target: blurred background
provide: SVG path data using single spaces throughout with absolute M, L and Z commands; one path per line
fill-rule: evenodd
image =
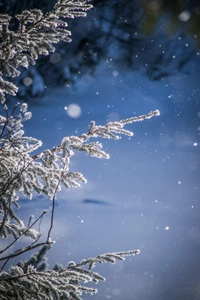
M 109 141 L 103 140 L 104 148 L 111 156 L 110 160 L 98 160 L 82 154 L 76 154 L 72 161 L 71 170 L 82 172 L 89 182 L 80 189 L 62 190 L 57 197 L 54 229 L 51 237 L 57 242 L 48 253 L 48 264 L 51 269 L 57 262 L 66 265 L 71 260 L 79 260 L 107 252 L 140 249 L 140 256 L 127 258 L 125 262 L 119 262 L 115 265 L 98 266 L 95 270 L 107 278 L 106 282 L 98 284 L 99 293 L 92 299 L 138 300 L 169 299 L 200 300 L 200 156 L 200 5 L 199 1 L 176 0 L 172 1 L 107 0 L 103 1 L 93 0 L 94 7 L 85 18 L 69 20 L 69 28 L 72 32 L 72 42 L 56 44 L 56 51 L 49 56 L 40 58 L 35 66 L 23 71 L 20 77 L 15 79 L 19 87 L 18 100 L 27 102 L 33 114 L 32 119 L 25 124 L 25 133 L 42 140 L 44 149 L 58 145 L 65 135 L 78 135 L 86 131 L 91 119 L 100 125 L 113 121 L 147 113 L 156 109 L 160 110 L 161 116 L 127 126 L 134 134 L 132 138 L 124 137 L 118 141 Z M 5 1 L 0 1 L 1 13 L 17 14 L 25 9 L 36 8 L 47 11 L 53 7 L 55 1 Z M 42 210 L 51 206 L 51 201 L 42 197 L 37 197 L 33 200 L 21 199 L 19 215 L 26 223 L 32 214 L 39 216 Z M 44 235 L 49 227 L 49 215 L 43 221 L 42 228 Z M 9 98 L 11 106 L 16 98 Z M 93 297 L 84 295 L 85 300 Z M 30 254 L 26 254 L 22 259 L 28 258 Z M 18 25 L 13 22 L 13 29 Z

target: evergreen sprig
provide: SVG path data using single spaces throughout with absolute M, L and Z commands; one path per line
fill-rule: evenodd
M 62 186 L 68 189 L 75 187 L 80 187 L 82 183 L 87 183 L 86 178 L 79 172 L 70 172 L 70 160 L 76 151 L 84 152 L 89 155 L 95 157 L 109 159 L 109 154 L 104 151 L 102 143 L 96 142 L 88 142 L 92 138 L 96 138 L 119 139 L 122 134 L 129 136 L 134 135 L 131 131 L 123 129 L 125 125 L 150 118 L 159 115 L 159 111 L 154 111 L 142 116 L 129 118 L 121 121 L 107 123 L 105 126 L 96 126 L 94 121 L 91 122 L 88 132 L 77 136 L 64 137 L 60 145 L 33 155 L 32 152 L 37 150 L 43 143 L 35 138 L 25 136 L 22 129 L 24 121 L 31 118 L 31 113 L 27 111 L 27 104 L 23 103 L 22 105 L 16 104 L 12 114 L 8 116 L 7 106 L 4 104 L 5 116 L 1 116 L 0 124 L 3 128 L 0 135 L 0 213 L 3 217 L 3 221 L 0 224 L 0 236 L 5 237 L 11 234 L 15 237 L 20 235 L 24 232 L 35 240 L 39 239 L 36 232 L 26 227 L 17 216 L 13 209 L 13 206 L 19 208 L 18 201 L 19 197 L 18 192 L 23 193 L 26 197 L 32 198 L 33 192 L 44 195 L 54 200 L 58 191 L 60 191 Z
M 18 27 L 16 31 L 10 30 L 10 23 L 12 18 L 8 15 L 0 15 L 0 98 L 1 102 L 5 103 L 5 94 L 9 94 L 15 96 L 18 89 L 16 85 L 4 79 L 3 76 L 12 77 L 20 76 L 19 66 L 28 68 L 29 64 L 34 64 L 39 55 L 49 55 L 49 53 L 56 51 L 53 45 L 61 41 L 70 42 L 71 40 L 70 36 L 71 32 L 67 29 L 68 25 L 66 19 L 86 16 L 86 11 L 91 9 L 92 5 L 87 3 L 87 0 L 58 0 L 52 11 L 45 13 L 38 9 L 26 10 L 15 16 L 18 22 Z
M 83 293 L 88 293 L 92 295 L 98 292 L 94 287 L 81 286 L 80 282 L 84 283 L 91 282 L 97 283 L 106 279 L 98 273 L 92 271 L 96 263 L 110 263 L 115 264 L 117 260 L 123 261 L 126 256 L 134 256 L 139 254 L 140 250 L 131 250 L 129 251 L 106 253 L 93 258 L 89 258 L 78 263 L 72 261 L 68 263 L 67 267 L 55 267 L 53 270 L 39 271 L 29 262 L 24 271 L 24 265 L 12 267 L 9 273 L 5 272 L 0 273 L 0 294 L 2 300 L 25 300 L 23 299 L 30 300 L 61 300 L 70 300 L 74 299 L 78 300 L 82 300 L 81 296 Z M 35 263 L 35 260 L 31 261 Z

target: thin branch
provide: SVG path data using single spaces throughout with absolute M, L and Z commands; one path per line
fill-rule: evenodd
M 8 255 L 1 258 L 0 257 L 0 261 L 7 260 L 5 259 L 10 259 L 20 255 L 28 251 L 30 251 L 41 246 L 48 245 L 50 245 L 54 243 L 54 242 L 49 240 L 49 241 L 42 242 L 35 245 L 30 245 L 23 248 L 19 249 L 12 253 L 11 253 Z
M 0 255 L 1 254 L 11 247 L 12 245 L 24 235 L 29 231 L 27 230 L 30 230 L 39 220 L 43 218 L 43 217 L 47 212 L 47 210 L 44 210 L 40 216 L 29 226 L 27 228 L 23 233 L 19 234 L 17 238 L 14 238 L 16 239 L 7 246 L 7 247 L 0 251 Z

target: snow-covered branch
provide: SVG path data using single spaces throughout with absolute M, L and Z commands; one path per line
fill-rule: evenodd
M 113 264 L 118 260 L 123 260 L 127 256 L 134 256 L 139 254 L 140 250 L 130 250 L 130 251 L 107 253 L 97 256 L 97 257 L 84 260 L 77 264 L 73 261 L 69 262 L 67 267 L 55 266 L 54 270 L 44 271 L 38 271 L 33 265 L 29 263 L 28 267 L 22 263 L 18 266 L 12 267 L 10 273 L 4 272 L 0 273 L 0 292 L 2 300 L 28 299 L 35 299 L 36 294 L 38 300 L 49 299 L 55 300 L 66 299 L 71 299 L 82 300 L 81 296 L 83 293 L 88 293 L 92 295 L 98 292 L 96 288 L 81 285 L 80 282 L 84 283 L 91 282 L 97 283 L 106 279 L 98 273 L 92 271 L 91 269 L 94 268 L 96 263 L 104 263 L 108 262 Z M 8 286 L 12 286 L 12 289 L 8 289 Z M 31 261 L 34 264 L 35 259 Z
M 86 11 L 92 8 L 92 5 L 87 3 L 87 0 L 58 0 L 52 11 L 48 12 L 45 14 L 39 9 L 26 10 L 15 16 L 18 22 L 18 29 L 14 31 L 10 30 L 10 23 L 12 19 L 9 15 L 0 15 L 0 98 L 1 102 L 5 103 L 5 94 L 16 95 L 18 88 L 12 82 L 4 80 L 3 76 L 11 77 L 15 77 L 20 75 L 19 67 L 21 66 L 27 68 L 37 60 L 39 55 L 49 55 L 50 52 L 56 51 L 53 45 L 61 41 L 67 42 L 71 42 L 71 32 L 67 29 L 68 25 L 66 19 L 86 16 Z
M 19 299 L 34 300 L 53 299 L 80 300 L 83 292 L 92 294 L 97 292 L 95 288 L 80 285 L 80 282 L 85 283 L 89 281 L 97 283 L 105 278 L 91 270 L 98 263 L 103 263 L 107 262 L 114 263 L 118 260 L 123 260 L 125 256 L 139 254 L 139 250 L 108 253 L 84 260 L 79 263 L 71 262 L 65 268 L 57 266 L 52 270 L 46 270 L 43 263 L 46 252 L 52 245 L 51 234 L 54 224 L 54 215 L 56 196 L 57 192 L 64 188 L 80 187 L 82 183 L 87 183 L 86 178 L 79 172 L 70 172 L 70 161 L 76 151 L 83 152 L 93 157 L 109 159 L 109 154 L 103 150 L 103 145 L 98 141 L 94 141 L 95 138 L 113 139 L 118 140 L 122 135 L 133 136 L 132 131 L 124 129 L 125 125 L 148 119 L 160 115 L 158 110 L 137 117 L 133 117 L 116 122 L 110 122 L 103 126 L 97 125 L 92 121 L 87 132 L 77 136 L 64 137 L 59 145 L 44 151 L 38 152 L 43 142 L 33 137 L 25 136 L 23 128 L 24 121 L 29 120 L 32 115 L 26 103 L 17 103 L 10 113 L 5 102 L 5 94 L 16 95 L 17 87 L 6 77 L 14 77 L 20 75 L 19 66 L 28 68 L 29 64 L 34 64 L 40 54 L 47 55 L 55 50 L 53 45 L 61 41 L 70 42 L 70 31 L 66 29 L 67 23 L 65 19 L 85 16 L 91 5 L 85 0 L 58 0 L 50 12 L 43 14 L 41 10 L 36 9 L 24 11 L 20 14 L 15 16 L 18 22 L 18 27 L 14 32 L 10 28 L 11 17 L 7 15 L 0 15 L 0 98 L 4 113 L 0 117 L 0 238 L 11 237 L 11 242 L 0 250 L 0 259 L 3 263 L 0 272 L 0 299 Z M 32 198 L 36 194 L 43 194 L 52 200 L 50 225 L 46 235 L 46 239 L 41 240 L 40 227 L 43 217 L 47 213 L 46 209 L 33 221 L 31 216 L 27 225 L 19 218 L 18 213 L 19 206 L 18 201 L 20 196 L 23 195 L 28 198 Z M 39 247 L 43 247 L 39 253 L 28 260 L 12 267 L 8 272 L 2 271 L 9 260 Z M 10 251 L 13 246 L 17 244 L 21 237 L 31 238 L 31 242 L 27 245 Z M 38 224 L 38 230 L 34 229 Z

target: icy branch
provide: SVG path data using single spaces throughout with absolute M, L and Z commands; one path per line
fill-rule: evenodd
M 17 31 L 11 31 L 9 28 L 11 17 L 7 15 L 0 15 L 0 35 L 1 39 L 0 46 L 0 100 L 3 104 L 5 101 L 5 94 L 9 94 L 15 96 L 18 88 L 12 83 L 3 79 L 2 76 L 5 75 L 8 77 L 15 77 L 20 75 L 20 71 L 17 69 L 21 66 L 27 68 L 37 60 L 39 55 L 49 55 L 49 53 L 56 51 L 53 45 L 61 41 L 67 42 L 71 42 L 71 32 L 67 29 L 68 25 L 66 19 L 86 16 L 86 11 L 92 8 L 92 5 L 87 3 L 89 1 L 81 0 L 58 0 L 52 11 L 45 14 L 39 9 L 25 10 L 20 14 L 15 16 L 19 24 Z
M 9 273 L 5 272 L 0 273 L 0 294 L 2 300 L 29 299 L 35 299 L 36 294 L 38 300 L 51 299 L 53 300 L 58 299 L 67 299 L 71 300 L 73 299 L 82 300 L 82 294 L 85 293 L 94 294 L 98 291 L 92 287 L 83 286 L 79 283 L 93 282 L 97 283 L 106 279 L 99 274 L 90 270 L 95 266 L 96 263 L 105 263 L 107 262 L 114 263 L 118 260 L 124 260 L 126 256 L 134 256 L 139 254 L 140 250 L 130 250 L 130 251 L 107 253 L 98 256 L 94 258 L 83 260 L 79 263 L 69 262 L 67 267 L 63 268 L 62 266 L 55 266 L 54 270 L 44 271 L 39 271 L 34 267 L 37 257 L 32 257 L 28 264 L 20 263 L 21 267 L 19 266 L 12 267 Z M 12 286 L 12 288 L 8 290 L 8 286 Z M 43 260 L 43 256 L 41 252 L 41 257 Z

